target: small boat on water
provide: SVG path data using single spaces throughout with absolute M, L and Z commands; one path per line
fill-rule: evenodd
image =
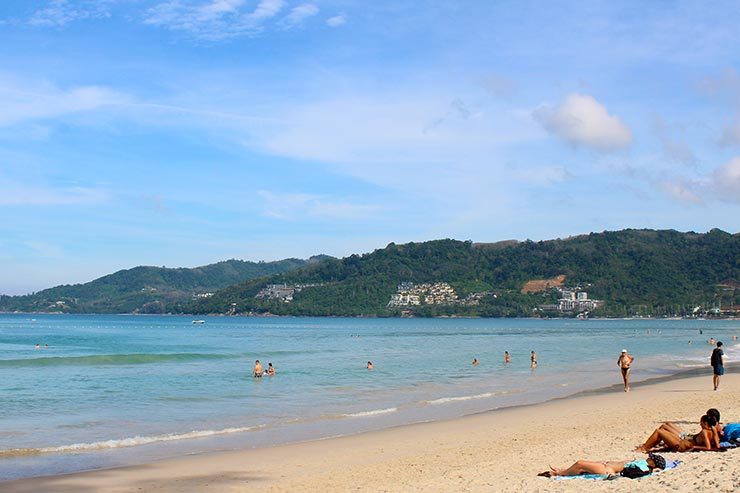
M 192 323 L 194 325 L 200 325 L 205 324 L 205 321 L 203 320 L 193 320 Z

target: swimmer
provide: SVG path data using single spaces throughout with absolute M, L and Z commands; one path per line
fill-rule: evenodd
M 266 371 L 266 374 L 269 376 L 274 376 L 275 374 L 275 369 L 270 361 L 269 363 L 268 361 L 268 367 Z
M 537 367 L 537 356 L 535 351 L 531 351 L 531 358 L 530 356 L 531 362 L 531 368 L 533 369 Z
M 477 358 L 474 358 L 472 362 L 473 367 L 474 366 L 478 366 L 479 364 L 479 360 L 478 362 Z
M 369 370 L 373 370 L 373 363 L 370 361 L 368 361 L 366 367 Z
M 259 360 L 256 360 L 254 367 L 253 373 L 253 377 L 257 378 L 262 377 L 264 371 L 262 366 Z
M 40 349 L 40 345 L 41 344 L 37 343 L 34 348 L 35 349 Z
M 504 356 L 505 362 L 506 364 L 510 363 L 510 356 L 508 351 L 505 351 Z

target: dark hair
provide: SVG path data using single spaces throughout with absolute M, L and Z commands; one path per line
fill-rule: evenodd
M 717 409 L 713 408 L 711 408 L 706 411 L 706 415 L 713 417 L 714 417 L 717 422 L 721 421 L 720 417 L 720 413 Z
M 719 340 L 716 344 L 717 347 L 719 347 L 723 346 L 723 343 L 720 341 Z
M 642 477 L 650 474 L 651 473 L 650 469 L 646 470 L 641 469 L 640 467 L 634 464 L 627 464 L 623 469 L 620 474 L 622 476 L 627 478 L 634 479 Z
M 701 417 L 700 422 L 701 423 L 705 423 L 709 426 L 712 427 L 716 425 L 717 421 L 714 417 L 707 414 L 706 414 Z
M 652 460 L 655 465 L 656 468 L 664 470 L 666 467 L 666 462 L 664 457 L 660 455 L 651 453 L 649 454 L 648 455 L 648 459 Z

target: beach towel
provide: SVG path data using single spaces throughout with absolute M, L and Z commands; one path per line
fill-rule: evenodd
M 552 479 L 559 480 L 571 480 L 575 479 L 594 480 L 611 480 L 618 479 L 622 476 L 616 475 L 610 475 L 588 474 L 583 475 L 573 476 L 557 476 Z M 655 472 L 642 477 L 649 477 L 674 468 L 678 467 L 683 461 L 677 460 L 675 461 L 666 461 L 666 466 L 664 470 Z
M 723 432 L 724 436 L 724 440 L 728 442 L 739 441 L 740 439 L 740 423 L 726 423 Z

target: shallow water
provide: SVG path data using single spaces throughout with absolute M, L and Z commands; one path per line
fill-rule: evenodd
M 413 422 L 442 419 L 508 406 L 537 402 L 622 382 L 615 360 L 624 346 L 636 357 L 632 380 L 668 375 L 693 366 L 707 367 L 711 348 L 705 341 L 711 336 L 724 341 L 729 360 L 739 352 L 731 337 L 740 334 L 740 321 L 664 320 L 408 319 L 278 318 L 207 317 L 205 325 L 193 325 L 191 318 L 175 316 L 26 315 L 0 314 L 0 480 L 133 463 L 188 453 L 258 446 L 351 433 Z M 275 364 L 276 377 L 250 378 L 254 359 Z M 538 352 L 538 368 L 530 369 L 530 350 Z M 511 353 L 511 364 L 502 362 L 505 349 Z M 372 372 L 364 367 L 369 359 L 375 364 Z M 474 357 L 480 361 L 479 367 L 470 365 Z

